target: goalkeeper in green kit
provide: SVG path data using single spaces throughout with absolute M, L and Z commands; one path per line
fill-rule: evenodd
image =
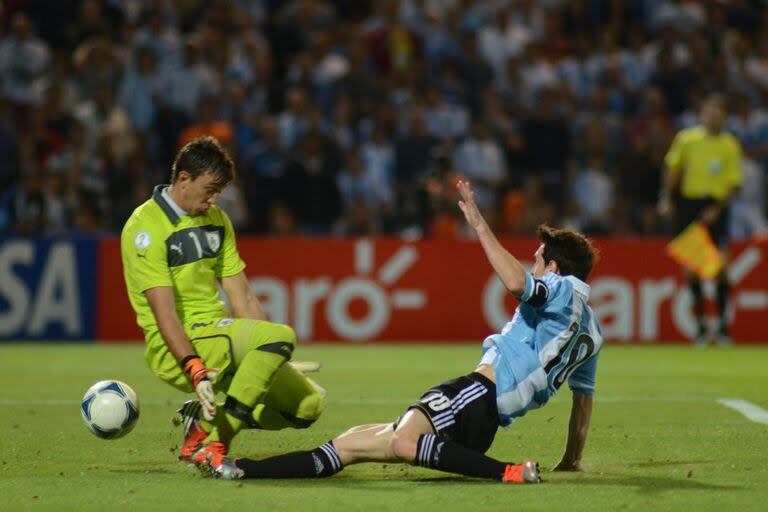
M 186 402 L 180 411 L 185 424 L 185 433 L 179 456 L 184 461 L 202 463 L 218 460 L 226 454 L 234 436 L 243 428 L 279 429 L 308 427 L 320 416 L 324 406 L 323 390 L 289 364 L 296 340 L 294 331 L 288 326 L 268 322 L 259 302 L 250 289 L 243 270 L 245 266 L 238 252 L 231 220 L 215 203 L 219 193 L 234 179 L 234 163 L 213 137 L 199 137 L 182 148 L 174 161 L 170 184 L 156 187 L 151 198 L 134 210 L 121 233 L 121 249 L 125 280 L 130 300 L 146 339 L 146 361 L 153 372 L 165 382 L 184 392 L 196 392 L 199 400 Z M 227 296 L 231 307 L 231 315 L 219 297 L 217 281 Z M 223 404 L 216 404 L 215 392 L 226 394 Z

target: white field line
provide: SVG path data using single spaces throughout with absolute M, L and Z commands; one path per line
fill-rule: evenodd
M 594 398 L 597 403 L 659 402 L 664 403 L 711 403 L 713 399 L 705 397 L 685 396 L 676 397 L 628 396 L 603 396 Z M 80 400 L 68 399 L 17 399 L 0 397 L 0 406 L 71 406 L 80 404 Z M 413 396 L 406 398 L 389 398 L 331 399 L 327 401 L 329 404 L 344 405 L 407 405 L 415 400 Z M 175 397 L 177 398 L 139 400 L 140 405 L 177 405 L 186 397 Z
M 717 402 L 740 413 L 751 421 L 763 424 L 768 424 L 768 411 L 752 403 L 742 399 L 732 398 L 718 398 Z

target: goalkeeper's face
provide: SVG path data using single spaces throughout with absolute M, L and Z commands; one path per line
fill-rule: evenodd
M 210 172 L 206 172 L 194 179 L 190 177 L 181 183 L 184 197 L 184 205 L 179 205 L 192 216 L 205 214 L 216 202 L 223 187 L 218 181 L 216 176 Z

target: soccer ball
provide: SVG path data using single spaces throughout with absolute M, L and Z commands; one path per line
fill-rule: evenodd
M 104 380 L 96 383 L 85 393 L 81 405 L 81 413 L 86 426 L 93 434 L 103 439 L 117 439 L 129 433 L 134 427 L 139 417 L 139 403 L 136 394 L 132 388 L 123 382 L 115 380 Z

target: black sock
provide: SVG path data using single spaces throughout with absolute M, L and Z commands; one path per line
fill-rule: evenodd
M 726 318 L 727 304 L 730 288 L 727 278 L 722 278 L 718 280 L 716 290 L 716 296 L 719 319 L 719 333 L 724 336 L 727 335 L 727 320 Z
M 277 479 L 323 477 L 331 476 L 343 469 L 340 459 L 331 441 L 311 451 L 294 452 L 260 460 L 242 458 L 236 460 L 236 465 L 243 470 L 245 478 L 268 478 Z
M 705 334 L 704 317 L 704 304 L 701 280 L 697 277 L 692 277 L 689 282 L 689 285 L 694 304 L 694 310 L 698 326 L 698 334 L 701 335 Z
M 483 454 L 469 449 L 453 441 L 440 438 L 434 435 L 426 434 L 420 436 L 417 445 L 417 452 L 416 463 L 421 466 L 442 471 L 473 477 L 500 480 L 504 474 L 507 463 L 498 461 Z

